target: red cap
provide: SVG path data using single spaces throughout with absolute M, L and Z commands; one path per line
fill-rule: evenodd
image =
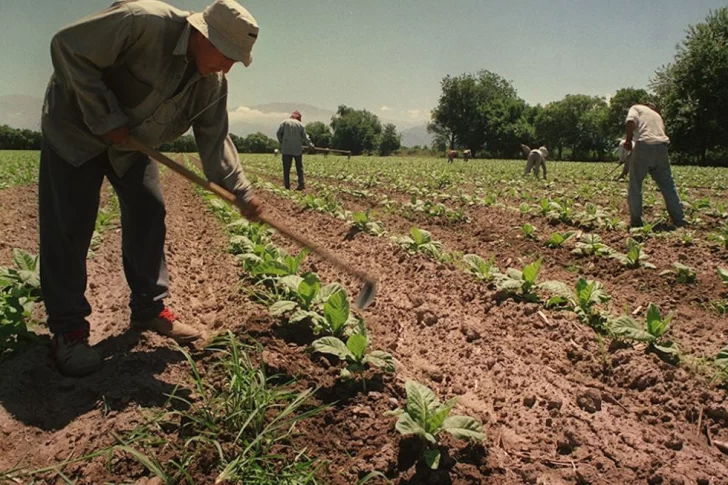
M 297 120 L 301 121 L 301 115 L 299 111 L 297 110 L 291 114 L 291 118 L 297 119 Z

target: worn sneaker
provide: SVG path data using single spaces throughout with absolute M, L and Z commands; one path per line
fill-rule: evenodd
M 100 369 L 103 361 L 100 355 L 89 345 L 88 340 L 89 334 L 86 329 L 54 335 L 52 341 L 52 354 L 60 372 L 64 375 L 78 377 L 90 374 Z
M 689 223 L 687 221 L 683 220 L 675 222 L 674 223 L 675 227 L 677 228 L 681 228 L 688 227 L 689 225 Z
M 166 307 L 155 317 L 145 321 L 133 320 L 132 325 L 142 329 L 151 330 L 162 335 L 170 337 L 180 344 L 185 344 L 193 342 L 201 337 L 201 333 L 191 326 L 178 321 L 176 315 Z

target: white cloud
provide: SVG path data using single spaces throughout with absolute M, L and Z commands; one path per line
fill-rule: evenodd
M 229 112 L 229 118 L 230 122 L 254 122 L 277 121 L 281 121 L 289 117 L 291 113 L 273 112 L 264 112 L 244 106 L 240 106 Z
M 380 111 L 385 111 L 385 112 L 389 111 L 393 111 L 391 110 L 393 109 L 385 105 L 380 108 Z
M 429 121 L 430 117 L 430 113 L 426 110 L 416 109 L 410 109 L 406 111 L 406 112 L 410 120 L 417 121 Z

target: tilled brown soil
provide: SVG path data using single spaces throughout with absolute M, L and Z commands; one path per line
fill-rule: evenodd
M 399 483 L 592 483 L 711 484 L 728 483 L 727 460 L 698 428 L 705 423 L 713 440 L 728 440 L 728 413 L 723 390 L 709 386 L 699 374 L 667 364 L 642 349 L 600 343 L 591 330 L 579 324 L 571 313 L 547 312 L 543 321 L 536 305 L 495 300 L 493 292 L 451 266 L 403 254 L 387 239 L 351 233 L 345 223 L 322 214 L 302 211 L 291 202 L 260 192 L 270 214 L 380 278 L 377 302 L 364 313 L 374 347 L 392 352 L 401 364 L 396 375 L 372 382 L 368 393 L 334 383 L 338 369 L 323 358 L 305 353 L 305 339 L 284 328 L 233 287 L 239 276 L 233 257 L 225 252 L 227 241 L 218 222 L 203 210 L 203 204 L 187 184 L 167 174 L 163 181 L 168 210 L 168 259 L 172 280 L 171 307 L 184 319 L 211 333 L 227 328 L 259 340 L 265 347 L 263 358 L 273 371 L 299 378 L 301 386 L 316 385 L 319 401 L 334 404 L 326 413 L 302 424 L 297 440 L 313 456 L 330 461 L 324 479 L 333 484 L 352 484 L 367 471 L 380 470 Z M 141 421 L 144 408 L 161 405 L 176 384 L 187 386 L 187 366 L 164 338 L 128 330 L 127 290 L 121 267 L 120 234 L 112 231 L 89 263 L 92 339 L 106 358 L 104 370 L 83 380 L 59 377 L 49 358 L 47 340 L 2 364 L 0 371 L 0 471 L 16 466 L 43 467 L 114 443 L 112 431 L 121 435 Z M 417 444 L 400 438 L 393 428 L 395 418 L 383 417 L 385 411 L 404 404 L 403 380 L 416 379 L 434 389 L 443 399 L 460 396 L 456 412 L 474 415 L 484 423 L 486 447 L 473 447 L 448 439 L 451 458 L 442 473 L 431 474 L 413 465 Z M 604 279 L 617 305 L 672 302 L 677 310 L 680 338 L 691 336 L 690 348 L 708 347 L 711 354 L 725 337 L 723 324 L 678 294 L 641 272 L 621 290 L 618 275 L 609 281 L 610 266 L 596 261 L 593 268 L 583 265 L 586 274 Z M 520 262 L 541 249 L 512 237 L 513 215 L 486 210 L 468 226 L 435 230 L 435 236 L 453 248 Z M 8 264 L 12 246 L 37 251 L 34 187 L 0 190 L 0 206 L 14 209 L 0 213 L 0 264 Z M 126 476 L 111 476 L 99 458 L 88 465 L 71 465 L 66 472 L 83 483 L 138 479 L 141 469 L 125 468 Z M 326 281 L 340 280 L 353 295 L 358 289 L 357 282 L 311 255 L 306 264 Z M 557 253 L 546 255 L 545 277 L 572 281 L 576 277 L 563 269 Z M 646 293 L 635 292 L 641 281 L 650 288 Z M 277 238 L 279 245 L 294 249 L 287 241 Z

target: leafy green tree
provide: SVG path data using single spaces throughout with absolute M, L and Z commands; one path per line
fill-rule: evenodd
M 305 127 L 306 131 L 314 145 L 321 148 L 330 148 L 331 144 L 332 136 L 329 126 L 322 122 L 318 121 L 308 123 Z
M 278 146 L 278 142 L 275 140 L 260 132 L 250 134 L 242 140 L 242 148 L 238 150 L 243 153 L 272 153 Z
M 592 152 L 601 158 L 613 143 L 606 130 L 607 126 L 608 108 L 606 101 L 602 97 L 583 95 L 567 95 L 564 99 L 549 104 L 535 117 L 535 131 L 538 139 L 548 147 L 557 151 L 557 158 L 562 158 L 562 152 L 565 147 L 571 149 L 571 160 L 587 159 Z
M 396 125 L 390 123 L 385 125 L 384 128 L 379 147 L 379 155 L 383 156 L 387 156 L 400 149 L 401 145 L 401 135 L 397 133 Z
M 629 108 L 635 104 L 643 104 L 651 100 L 649 93 L 644 89 L 639 89 L 630 87 L 617 90 L 613 97 L 610 99 L 607 118 L 608 130 L 610 134 L 615 138 L 625 137 L 625 121 Z
M 334 148 L 342 150 L 351 150 L 352 154 L 357 155 L 363 152 L 373 153 L 378 146 L 380 136 L 382 132 L 382 126 L 377 116 L 366 110 L 358 110 L 341 104 L 333 117 L 330 125 L 333 131 L 332 144 Z
M 700 163 L 707 160 L 709 150 L 728 150 L 728 47 L 728 7 L 724 7 L 710 13 L 703 23 L 688 27 L 686 37 L 678 46 L 673 63 L 658 69 L 651 81 L 651 86 L 658 99 L 671 141 L 671 145 L 674 149 L 694 156 Z
M 475 153 L 485 146 L 488 152 L 495 155 L 511 152 L 517 148 L 518 142 L 528 131 L 527 123 L 522 121 L 526 108 L 525 102 L 518 97 L 515 89 L 510 82 L 496 74 L 483 69 L 476 74 L 464 74 L 454 77 L 448 75 L 441 82 L 442 92 L 437 106 L 432 113 L 432 132 L 450 134 L 450 147 L 459 146 L 469 149 Z
M 16 129 L 6 125 L 0 125 L 0 149 L 27 150 L 39 150 L 41 143 L 41 133 L 27 129 Z

